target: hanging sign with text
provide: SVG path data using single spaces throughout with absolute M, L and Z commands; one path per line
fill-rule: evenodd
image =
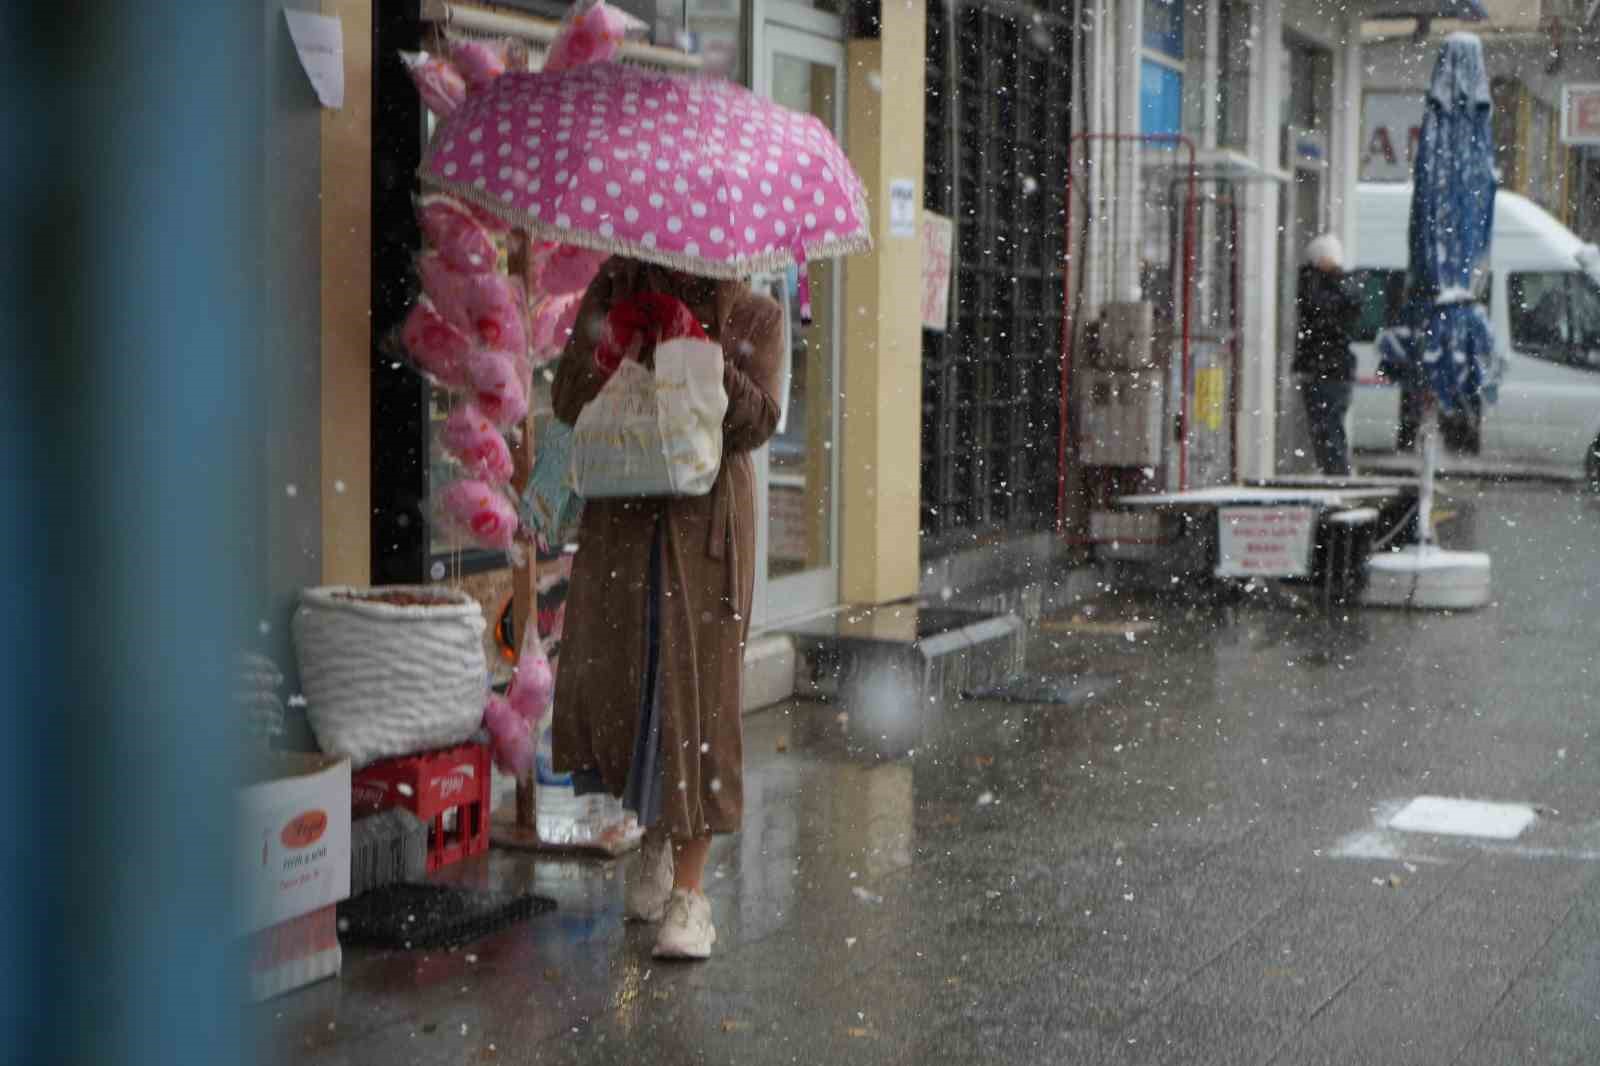
M 1225 507 L 1218 510 L 1218 560 L 1217 575 L 1221 577 L 1274 578 L 1304 577 L 1309 573 L 1316 512 L 1312 507 Z
M 916 216 L 916 182 L 911 179 L 893 179 L 889 186 L 889 236 L 899 238 L 913 238 L 917 236 L 915 224 Z

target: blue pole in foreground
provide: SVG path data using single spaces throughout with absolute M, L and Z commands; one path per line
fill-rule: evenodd
M 0 16 L 6 87 L 0 98 L 6 165 L 0 172 L 6 350 L 0 380 L 8 412 L 0 427 L 0 549 L 6 561 L 1 597 L 0 815 L 5 826 L 0 878 L 0 1057 L 6 1062 L 172 1066 L 242 1062 L 239 974 L 231 962 L 230 880 L 236 745 L 230 661 L 252 609 L 254 559 L 238 548 L 255 470 L 244 449 L 255 428 L 248 380 L 255 364 L 257 278 L 249 264 L 260 202 L 252 156 L 260 142 L 260 14 L 250 5 L 153 0 L 138 4 L 87 1 L 73 5 L 6 3 Z

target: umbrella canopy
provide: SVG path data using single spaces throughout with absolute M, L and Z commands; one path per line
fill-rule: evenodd
M 671 75 L 606 61 L 558 72 L 508 73 L 466 100 L 435 132 L 419 170 L 422 183 L 472 202 L 538 237 L 630 257 L 709 277 L 740 278 L 817 258 L 868 250 L 871 245 L 864 189 L 829 129 L 815 117 L 785 109 L 725 80 Z
M 1410 315 L 1416 358 L 1441 407 L 1450 412 L 1478 394 L 1493 346 L 1487 316 L 1475 299 L 1487 270 L 1496 185 L 1493 163 L 1490 87 L 1479 38 L 1460 32 L 1446 38 L 1426 95 L 1424 118 L 1414 166 L 1414 190 L 1409 223 L 1409 269 L 1412 298 Z

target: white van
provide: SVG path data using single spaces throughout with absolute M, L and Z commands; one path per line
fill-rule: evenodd
M 1443 452 L 1442 469 L 1541 474 L 1585 479 L 1600 490 L 1600 289 L 1597 253 L 1536 204 L 1518 194 L 1498 192 L 1491 246 L 1488 306 L 1497 354 L 1490 378 L 1497 382 L 1496 401 L 1484 407 L 1480 422 L 1446 436 L 1453 450 Z M 1400 305 L 1407 262 L 1407 235 L 1411 193 L 1410 184 L 1360 184 L 1357 194 L 1357 250 L 1353 268 L 1365 294 L 1361 319 L 1352 348 L 1358 358 L 1358 377 L 1351 409 L 1351 442 L 1361 466 L 1396 450 L 1400 389 L 1377 378 L 1376 333 L 1393 322 Z

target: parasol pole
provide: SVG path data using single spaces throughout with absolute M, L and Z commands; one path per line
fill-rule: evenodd
M 1421 442 L 1422 466 L 1419 489 L 1418 518 L 1419 545 L 1426 549 L 1435 546 L 1435 531 L 1433 521 L 1435 482 L 1438 457 L 1438 444 L 1436 402 L 1431 387 L 1425 393 L 1420 431 Z

